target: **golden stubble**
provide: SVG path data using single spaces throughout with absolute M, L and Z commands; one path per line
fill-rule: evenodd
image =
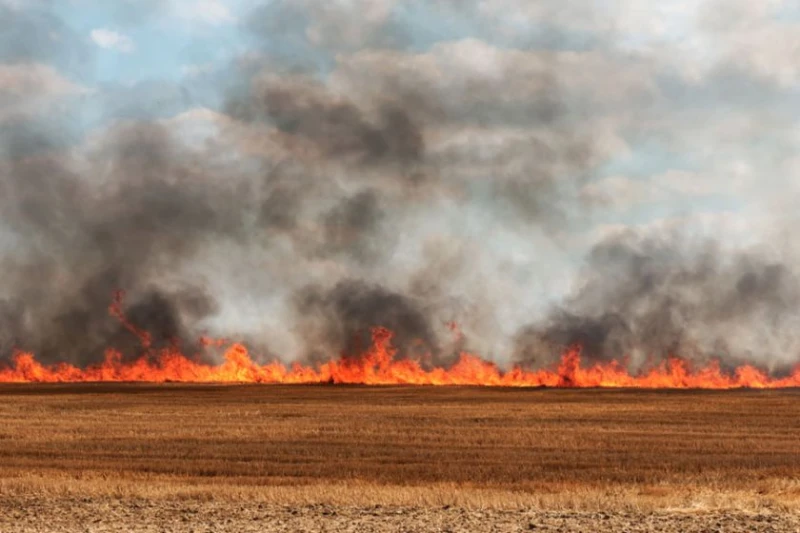
M 261 501 L 272 504 L 392 505 L 595 510 L 622 509 L 636 510 L 681 509 L 800 510 L 800 390 L 748 391 L 533 390 L 477 388 L 293 386 L 139 385 L 9 385 L 0 387 L 0 491 L 7 497 L 92 497 Z

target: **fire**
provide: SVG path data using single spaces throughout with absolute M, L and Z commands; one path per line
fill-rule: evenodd
M 397 352 L 391 343 L 393 332 L 380 326 L 373 329 L 371 347 L 358 358 L 343 357 L 314 367 L 297 363 L 287 366 L 279 361 L 261 365 L 252 360 L 245 345 L 217 339 L 200 339 L 203 346 L 226 347 L 223 364 L 210 365 L 195 361 L 185 355 L 175 346 L 153 353 L 151 335 L 129 321 L 123 311 L 124 292 L 117 291 L 108 312 L 138 339 L 146 354 L 131 362 L 123 361 L 121 352 L 109 348 L 102 363 L 81 369 L 66 363 L 43 365 L 31 353 L 19 352 L 13 356 L 11 365 L 0 369 L 0 383 L 143 382 L 306 384 L 421 385 L 461 385 L 523 387 L 694 388 L 712 389 L 800 387 L 800 365 L 787 377 L 774 379 L 753 366 L 743 365 L 730 374 L 722 371 L 717 361 L 693 371 L 688 362 L 679 358 L 671 358 L 645 373 L 633 376 L 617 361 L 582 367 L 580 357 L 580 349 L 576 347 L 566 351 L 556 369 L 530 370 L 518 366 L 504 372 L 495 364 L 468 353 L 462 353 L 457 362 L 448 368 L 425 369 L 415 360 L 396 358 Z M 452 331 L 460 334 L 456 324 L 448 324 Z
M 455 364 L 448 368 L 425 369 L 415 361 L 395 358 L 396 352 L 391 343 L 392 333 L 384 328 L 374 328 L 372 346 L 360 358 L 340 358 L 314 367 L 297 364 L 289 366 L 277 362 L 261 365 L 253 361 L 244 345 L 233 343 L 227 347 L 222 365 L 209 365 L 194 361 L 175 348 L 164 349 L 153 356 L 144 356 L 132 362 L 123 362 L 119 351 L 108 350 L 102 363 L 82 369 L 65 363 L 47 366 L 38 362 L 32 354 L 21 352 L 15 355 L 10 366 L 0 369 L 0 382 L 163 382 L 305 384 L 326 383 L 380 385 L 461 385 L 535 387 L 600 387 L 729 389 L 734 388 L 776 388 L 800 386 L 800 366 L 788 377 L 776 379 L 751 366 L 745 365 L 730 373 L 723 372 L 716 362 L 693 371 L 685 360 L 673 358 L 640 375 L 632 375 L 616 361 L 585 367 L 581 365 L 579 349 L 571 349 L 564 354 L 556 370 L 529 370 L 517 367 L 504 371 L 494 364 L 464 352 Z M 148 346 L 149 336 L 130 326 Z M 116 303 L 111 309 L 114 315 L 120 311 Z

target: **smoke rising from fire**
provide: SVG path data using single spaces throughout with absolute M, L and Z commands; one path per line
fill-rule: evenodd
M 559 346 L 581 345 L 588 356 L 605 360 L 619 359 L 619 354 L 626 354 L 633 365 L 640 366 L 662 353 L 676 354 L 698 360 L 714 356 L 732 367 L 755 361 L 768 364 L 772 370 L 789 371 L 796 363 L 796 329 L 798 322 L 797 304 L 800 299 L 800 283 L 791 268 L 765 251 L 724 252 L 716 243 L 684 237 L 678 230 L 656 235 L 621 234 L 605 239 L 593 247 L 586 261 L 583 281 L 574 294 L 554 310 L 545 322 L 533 324 L 522 330 L 518 338 L 518 351 L 521 360 L 536 360 L 556 352 Z
M 201 335 L 243 339 L 265 358 L 321 360 L 366 349 L 374 325 L 391 328 L 399 355 L 429 362 L 452 361 L 463 348 L 506 362 L 552 364 L 569 344 L 582 344 L 585 358 L 624 359 L 637 368 L 672 354 L 699 359 L 720 356 L 725 364 L 759 363 L 778 373 L 796 363 L 798 282 L 790 256 L 761 250 L 737 251 L 710 240 L 696 243 L 688 231 L 632 229 L 594 243 L 582 259 L 579 243 L 605 205 L 591 192 L 604 177 L 602 169 L 647 133 L 643 123 L 661 118 L 664 95 L 655 87 L 651 58 L 629 54 L 604 23 L 598 50 L 582 50 L 568 33 L 551 32 L 543 41 L 500 48 L 470 37 L 435 43 L 420 51 L 414 40 L 414 22 L 373 6 L 360 27 L 351 26 L 344 6 L 302 1 L 268 3 L 240 17 L 237 30 L 248 35 L 250 49 L 215 73 L 195 75 L 176 91 L 175 101 L 218 97 L 217 111 L 201 106 L 169 118 L 151 116 L 165 104 L 123 89 L 98 97 L 101 115 L 113 116 L 83 136 L 72 132 L 77 110 L 49 123 L 16 111 L 20 100 L 0 100 L 0 258 L 4 273 L 0 286 L 0 349 L 5 356 L 22 347 L 45 361 L 84 365 L 101 360 L 106 347 L 119 348 L 126 357 L 140 354 L 139 340 L 107 312 L 114 291 L 125 290 L 126 317 L 152 334 L 155 347 L 179 343 L 193 353 Z M 55 11 L 44 2 L 35 15 L 3 6 L 0 27 L 28 28 L 27 37 L 57 32 L 71 44 L 55 47 L 42 38 L 0 40 L 0 58 L 13 65 L 90 63 L 91 53 L 80 38 L 71 38 Z M 562 9 L 528 13 L 546 27 L 592 21 L 570 19 Z M 551 285 L 565 265 L 580 265 L 571 290 Z M 169 2 L 149 2 L 136 25 L 164 15 Z M 75 88 L 74 107 L 86 106 L 92 92 Z M 449 323 L 458 323 L 461 336 L 453 336 Z

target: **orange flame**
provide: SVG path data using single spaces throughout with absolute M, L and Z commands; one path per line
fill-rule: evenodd
M 219 339 L 200 338 L 202 346 L 228 346 L 224 355 L 225 362 L 219 365 L 210 365 L 194 361 L 186 356 L 175 346 L 153 353 L 151 335 L 129 321 L 123 311 L 124 291 L 116 291 L 108 312 L 138 338 L 145 354 L 133 362 L 123 362 L 121 353 L 109 348 L 102 363 L 84 368 L 62 363 L 46 366 L 37 361 L 32 353 L 18 352 L 13 356 L 11 366 L 0 368 L 0 383 L 69 382 L 152 382 L 311 384 L 325 383 L 379 385 L 459 385 L 533 387 L 703 388 L 707 389 L 800 387 L 800 365 L 790 376 L 775 379 L 749 364 L 739 367 L 732 373 L 724 373 L 716 361 L 692 371 L 688 362 L 679 358 L 671 358 L 643 374 L 633 376 L 617 361 L 582 368 L 578 347 L 564 352 L 557 370 L 528 370 L 518 366 L 504 372 L 493 363 L 463 352 L 458 361 L 449 368 L 424 369 L 418 362 L 408 359 L 395 359 L 396 350 L 391 343 L 393 332 L 381 326 L 373 329 L 371 347 L 361 357 L 332 360 L 315 368 L 295 363 L 288 367 L 279 362 L 260 365 L 252 360 L 245 346 Z M 450 323 L 449 327 L 460 336 L 457 325 Z
M 253 361 L 243 345 L 235 343 L 227 347 L 222 365 L 208 365 L 191 360 L 175 348 L 163 349 L 152 357 L 144 356 L 132 362 L 122 362 L 120 352 L 108 350 L 102 363 L 82 369 L 65 363 L 46 366 L 36 361 L 32 354 L 20 352 L 13 357 L 11 366 L 0 370 L 0 382 L 189 382 L 306 384 L 327 383 L 381 385 L 467 385 L 533 387 L 537 386 L 560 387 L 703 388 L 712 389 L 747 388 L 776 388 L 800 386 L 800 366 L 788 377 L 776 379 L 749 365 L 741 366 L 731 373 L 724 373 L 716 362 L 694 371 L 684 359 L 672 358 L 643 374 L 633 376 L 617 362 L 581 366 L 579 349 L 566 351 L 557 370 L 527 370 L 517 366 L 504 372 L 494 364 L 464 352 L 450 368 L 423 369 L 415 360 L 395 360 L 396 351 L 391 344 L 392 332 L 384 328 L 374 328 L 372 347 L 360 358 L 341 358 L 313 367 L 296 364 L 288 366 L 278 362 L 260 365 Z M 148 348 L 149 337 L 132 326 Z M 117 314 L 120 307 L 112 305 L 112 313 Z

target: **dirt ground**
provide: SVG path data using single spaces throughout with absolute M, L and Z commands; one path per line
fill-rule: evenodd
M 539 531 L 800 532 L 800 390 L 746 391 L 517 390 L 476 388 L 128 385 L 0 386 L 0 533 L 148 531 L 161 532 L 331 531 Z
M 369 507 L 365 508 L 323 505 L 292 507 L 251 503 L 241 504 L 213 502 L 86 499 L 65 499 L 61 500 L 0 500 L 0 531 L 7 533 L 50 532 L 54 533 L 169 532 L 181 533 L 312 532 L 477 532 L 615 532 L 726 533 L 751 532 L 794 533 L 800 531 L 800 514 L 790 513 L 718 511 L 662 511 L 650 513 L 501 510 L 485 510 L 448 507 L 434 508 Z

